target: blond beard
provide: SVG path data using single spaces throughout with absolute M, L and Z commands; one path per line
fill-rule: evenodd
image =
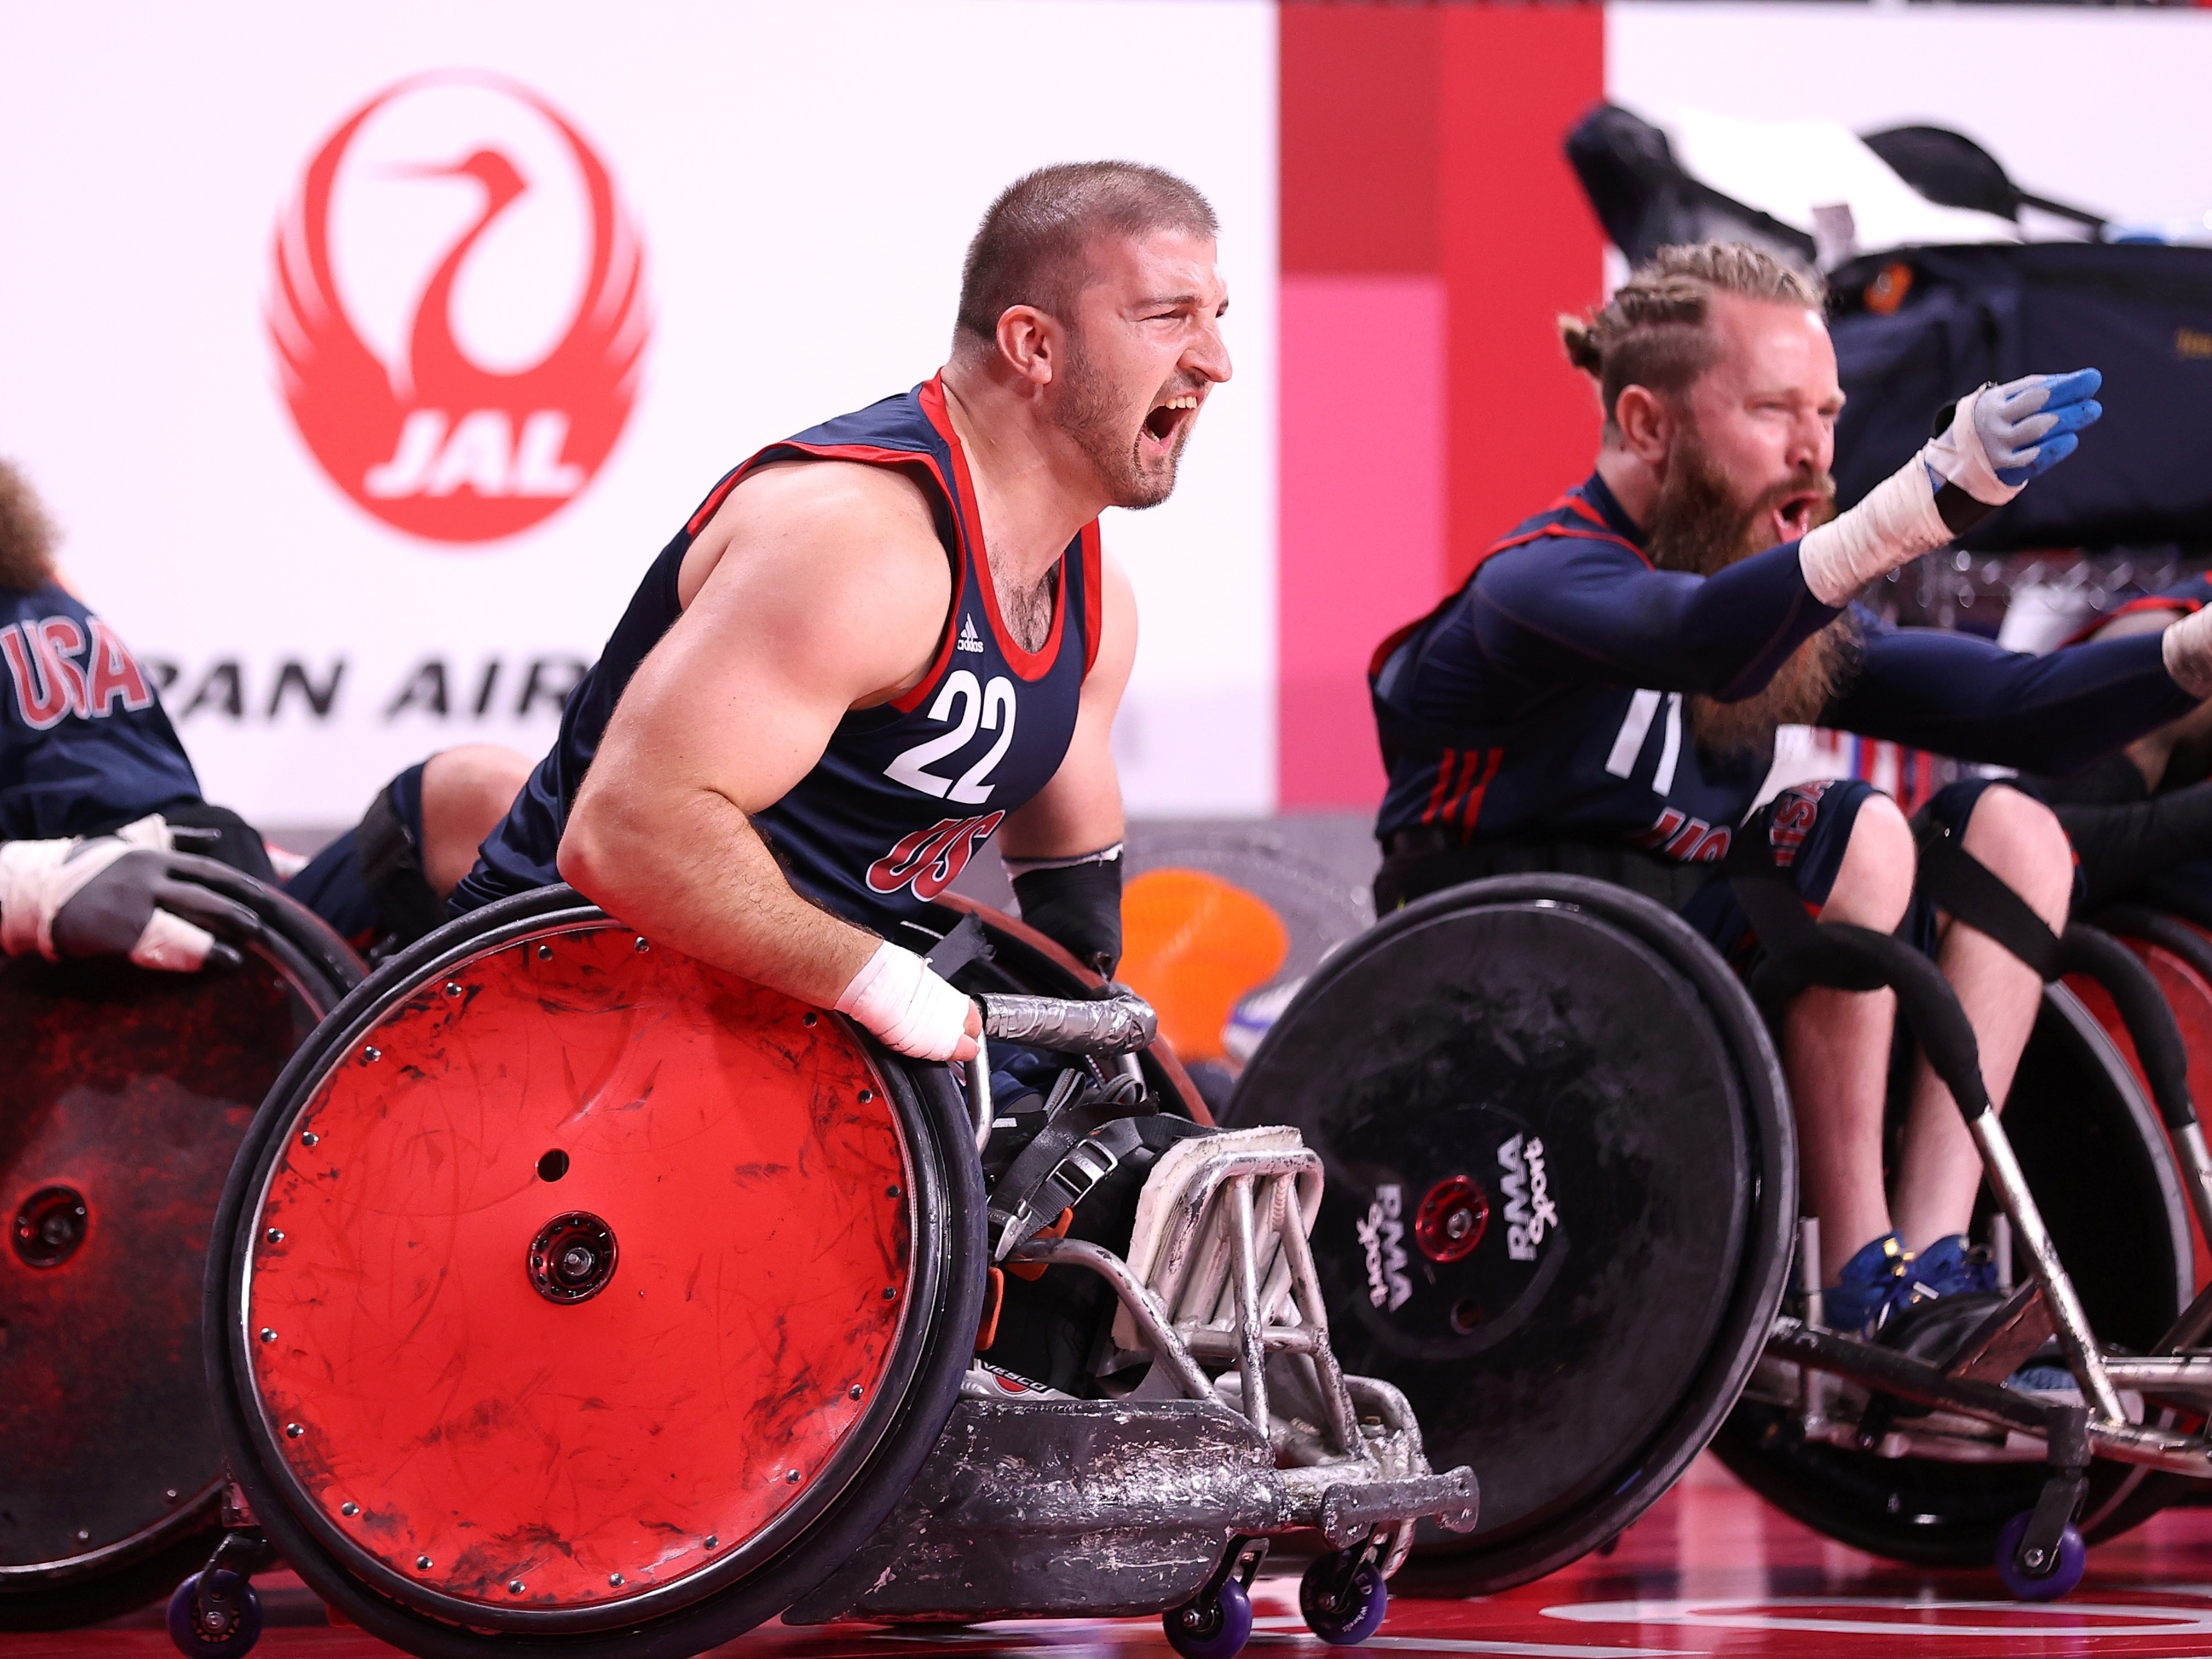
M 1813 519 L 1820 523 L 1834 515 L 1833 482 L 1825 473 L 1804 472 L 1764 493 L 1747 507 L 1735 501 L 1692 434 L 1678 441 L 1654 514 L 1649 538 L 1650 556 L 1656 568 L 1709 576 L 1776 544 L 1768 524 L 1771 509 L 1782 498 L 1812 488 L 1826 497 Z M 1781 725 L 1814 724 L 1857 672 L 1863 641 L 1859 629 L 1848 611 L 1800 644 L 1761 690 L 1732 702 L 1695 693 L 1688 700 L 1691 729 L 1703 755 L 1723 765 L 1771 763 L 1776 731 Z

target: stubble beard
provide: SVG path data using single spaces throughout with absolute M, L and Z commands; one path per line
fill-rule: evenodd
M 1812 522 L 1821 523 L 1834 515 L 1833 480 L 1826 473 L 1807 468 L 1761 494 L 1748 505 L 1737 501 L 1692 429 L 1678 440 L 1652 517 L 1648 545 L 1655 567 L 1709 576 L 1777 544 L 1770 515 L 1783 499 L 1812 489 L 1825 497 Z M 1760 690 L 1732 703 L 1695 693 L 1689 699 L 1690 726 L 1700 750 L 1709 758 L 1723 764 L 1766 766 L 1772 759 L 1776 729 L 1784 725 L 1814 724 L 1848 685 L 1857 668 L 1863 641 L 1857 624 L 1847 611 L 1801 644 Z
M 1165 501 L 1175 489 L 1179 458 L 1191 425 L 1182 422 L 1162 461 L 1148 469 L 1141 456 L 1143 410 L 1133 422 L 1082 347 L 1079 335 L 1071 331 L 1055 423 L 1091 464 L 1111 505 L 1130 510 L 1146 509 Z

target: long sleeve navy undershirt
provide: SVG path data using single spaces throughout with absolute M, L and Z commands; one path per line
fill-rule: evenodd
M 1493 556 L 1483 567 L 1469 596 L 1474 639 L 1494 666 L 1522 681 L 1619 684 L 1661 690 L 1700 692 L 1729 701 L 1751 696 L 1765 685 L 1797 647 L 1840 613 L 1819 601 L 1806 586 L 1795 541 L 1743 560 L 1710 578 L 1654 569 L 1625 546 L 1591 539 L 1547 538 Z
M 2166 672 L 2160 636 L 2149 635 L 2071 646 L 2040 657 L 2008 651 L 1978 636 L 1925 628 L 1869 629 L 1862 672 L 1825 714 L 1822 723 L 1865 736 L 1887 738 L 1954 757 L 2058 775 L 2073 772 L 2110 750 L 2191 711 L 2197 702 Z
M 1492 690 L 1513 702 L 1558 684 L 1601 684 L 1701 693 L 1729 702 L 1758 693 L 1801 643 L 1840 614 L 1807 589 L 1794 541 L 1746 559 L 1709 578 L 1655 569 L 1620 543 L 1582 538 L 1549 538 L 1495 555 L 1482 568 L 1454 629 L 1471 633 Z M 2197 702 L 2167 676 L 2156 635 L 2081 645 L 2039 657 L 2005 650 L 1978 636 L 1924 628 L 1888 629 L 1862 611 L 1866 632 L 1863 661 L 1852 683 L 1824 714 L 1823 724 L 1968 760 L 2061 775 L 2191 710 Z M 1475 688 L 1449 648 L 1429 653 L 1423 704 L 1456 700 Z

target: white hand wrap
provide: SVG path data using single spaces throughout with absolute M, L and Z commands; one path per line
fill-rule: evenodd
M 1960 399 L 1947 428 L 1854 507 L 1808 532 L 1800 542 L 1801 568 L 1808 589 L 1826 605 L 1842 606 L 1864 585 L 1954 539 L 1936 507 L 1935 477 L 1955 485 L 1976 501 L 1991 507 L 2010 501 L 2021 490 L 1997 479 L 1973 420 L 1974 407 L 1985 388 Z
M 2166 629 L 2161 638 L 2162 657 L 2166 671 L 2178 685 L 2198 698 L 2212 697 L 2212 609 L 2204 609 L 2186 616 Z
M 933 972 L 921 956 L 884 941 L 848 984 L 836 1004 L 836 1010 L 854 1018 L 894 1051 L 930 1060 L 950 1060 L 965 1034 L 971 1000 Z
M 1930 471 L 1989 507 L 2002 506 L 2015 498 L 2026 486 L 2007 484 L 1998 477 L 1987 449 L 1984 435 L 1975 417 L 1979 402 L 1997 389 L 1987 384 L 1957 401 L 1952 422 L 1923 449 L 1921 458 Z
M 53 938 L 54 920 L 71 898 L 127 853 L 151 850 L 142 843 L 154 834 L 148 823 L 167 828 L 157 817 L 136 823 L 113 836 L 0 842 L 0 949 L 11 956 L 35 951 L 51 960 L 60 959 Z M 137 966 L 170 971 L 194 971 L 204 963 L 215 941 L 211 934 L 192 923 L 156 907 L 128 955 Z

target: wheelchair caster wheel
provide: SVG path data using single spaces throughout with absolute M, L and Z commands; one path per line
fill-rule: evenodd
M 1245 1645 L 1252 1630 L 1253 1614 L 1244 1586 L 1232 1577 L 1225 1580 L 1213 1596 L 1188 1602 L 1163 1614 L 1163 1625 L 1169 1643 L 1183 1659 L 1232 1659 Z
M 1379 1630 L 1387 1611 L 1388 1592 L 1381 1571 L 1372 1563 L 1362 1564 L 1346 1579 L 1346 1554 L 1339 1552 L 1318 1558 L 1308 1567 L 1300 1583 L 1299 1609 L 1311 1632 L 1323 1641 L 1334 1645 L 1355 1645 L 1364 1642 Z
M 2075 1526 L 2065 1526 L 2057 1547 L 2056 1561 L 2042 1576 L 2032 1576 L 2016 1561 L 2016 1553 L 2033 1514 L 2024 1510 L 2007 1523 L 2001 1533 L 1995 1556 L 1998 1573 L 2007 1589 L 2016 1598 L 2029 1601 L 2050 1601 L 2063 1596 L 2078 1585 L 2086 1569 L 2086 1544 Z
M 257 1595 L 245 1577 L 227 1569 L 216 1568 L 186 1577 L 173 1594 L 167 1607 L 167 1626 L 174 1646 L 190 1659 L 237 1659 L 255 1647 L 263 1629 L 263 1612 Z

